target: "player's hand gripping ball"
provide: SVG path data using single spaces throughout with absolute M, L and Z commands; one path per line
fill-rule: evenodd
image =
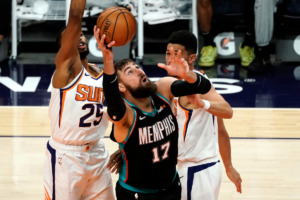
M 106 37 L 105 42 L 107 44 L 111 42 L 111 41 L 115 41 L 115 47 L 122 46 L 126 44 L 132 40 L 136 32 L 136 22 L 135 18 L 129 10 L 123 7 L 113 6 L 115 7 L 110 7 L 104 10 L 99 16 L 97 20 L 97 27 L 100 28 L 100 36 L 101 36 L 106 33 Z

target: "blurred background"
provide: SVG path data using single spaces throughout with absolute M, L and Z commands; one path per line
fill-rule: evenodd
M 194 33 L 198 39 L 198 59 L 195 65 L 195 69 L 203 69 L 216 84 L 216 88 L 233 107 L 300 107 L 300 97 L 299 93 L 300 89 L 300 0 L 267 0 L 275 2 L 272 17 L 264 21 L 263 27 L 268 27 L 268 32 L 269 41 L 267 51 L 268 60 L 259 60 L 256 67 L 268 63 L 267 67 L 262 66 L 257 73 L 253 73 L 246 67 L 241 65 L 241 51 L 240 46 L 243 42 L 249 26 L 255 28 L 255 24 L 263 15 L 255 16 L 259 19 L 250 23 L 247 19 L 247 13 L 258 14 L 254 12 L 255 8 L 250 6 L 248 1 L 232 0 L 215 0 L 211 2 L 213 14 L 210 22 L 213 45 L 217 47 L 217 58 L 212 66 L 206 67 L 201 65 L 200 60 L 205 44 L 205 37 L 201 26 L 202 20 L 199 16 L 198 5 L 201 0 L 112 0 L 88 0 L 82 24 L 82 29 L 89 41 L 89 47 L 90 53 L 88 57 L 89 62 L 101 65 L 102 61 L 101 51 L 97 48 L 92 29 L 100 13 L 106 8 L 112 6 L 122 6 L 128 8 L 136 18 L 138 26 L 134 39 L 127 45 L 114 48 L 115 59 L 130 57 L 142 66 L 150 77 L 160 77 L 167 74 L 155 66 L 159 62 L 164 62 L 164 56 L 168 37 L 174 30 L 187 29 Z M 1 42 L 0 49 L 0 105 L 48 105 L 50 96 L 49 89 L 50 80 L 55 67 L 53 62 L 57 51 L 55 41 L 57 34 L 66 24 L 68 7 L 70 0 L 1 0 L 2 14 L 0 38 Z M 252 49 L 259 49 L 256 43 Z M 256 58 L 260 59 L 258 51 Z

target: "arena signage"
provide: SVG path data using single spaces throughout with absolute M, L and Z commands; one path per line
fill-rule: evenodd
M 234 54 L 236 52 L 235 41 L 234 33 L 232 32 L 222 32 L 215 37 L 214 41 L 216 44 L 218 48 L 218 54 L 224 56 L 226 56 Z

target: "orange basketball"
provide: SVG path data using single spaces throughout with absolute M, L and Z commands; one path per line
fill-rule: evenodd
M 115 7 L 110 7 L 104 10 L 99 16 L 97 20 L 97 25 L 100 29 L 100 35 L 106 34 L 106 38 L 105 43 L 107 44 L 111 42 L 111 41 L 115 41 L 115 45 L 116 47 L 125 45 L 126 44 L 132 40 L 136 32 L 136 22 L 135 18 L 129 10 L 123 7 L 113 6 Z

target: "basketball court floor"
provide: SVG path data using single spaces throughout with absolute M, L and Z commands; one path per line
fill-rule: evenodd
M 231 105 L 234 111 L 233 119 L 224 120 L 231 139 L 232 157 L 233 166 L 239 171 L 243 180 L 242 185 L 242 194 L 237 193 L 234 186 L 227 177 L 224 168 L 220 196 L 219 200 L 300 200 L 300 97 L 300 63 L 276 63 L 263 75 L 250 75 L 245 68 L 240 67 L 238 59 L 231 61 L 220 61 L 212 68 L 204 69 L 214 84 L 217 90 Z M 50 125 L 47 113 L 51 87 L 50 84 L 51 76 L 54 70 L 54 65 L 47 63 L 31 64 L 37 62 L 33 61 L 29 64 L 6 62 L 0 63 L 0 195 L 0 199 L 15 200 L 24 200 L 43 199 L 43 167 L 46 144 L 50 134 Z M 165 75 L 165 72 L 154 65 L 145 65 L 143 67 L 148 76 L 154 79 Z M 117 149 L 117 145 L 106 136 L 104 140 L 111 154 Z M 119 175 L 112 174 L 115 183 Z

